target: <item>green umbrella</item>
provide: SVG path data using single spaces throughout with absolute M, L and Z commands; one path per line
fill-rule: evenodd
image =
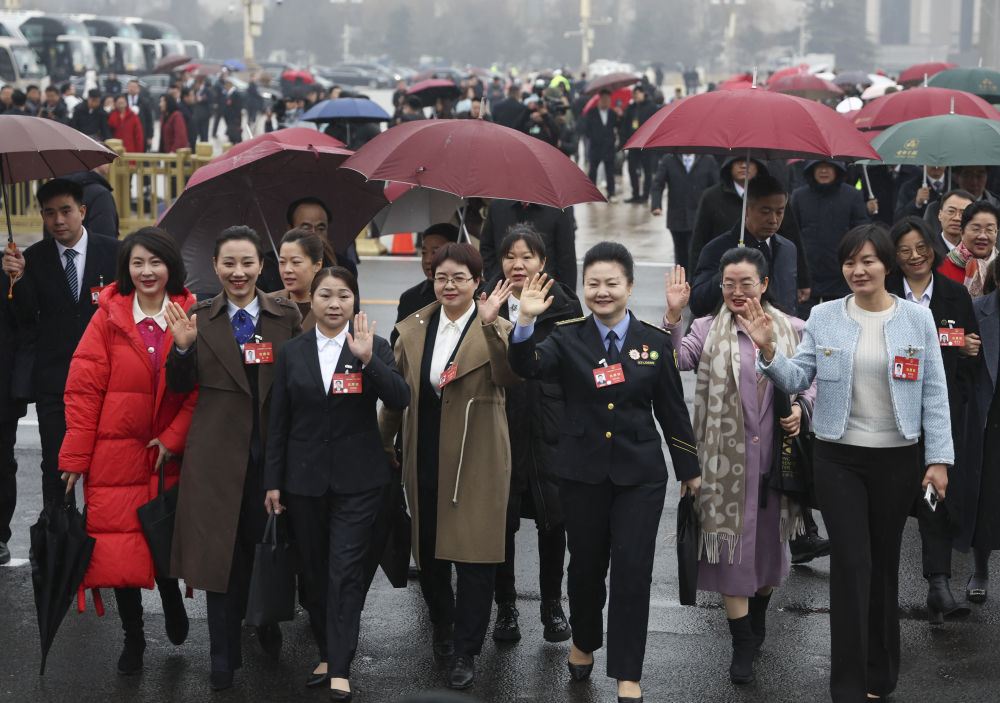
M 944 70 L 928 78 L 927 85 L 931 86 L 961 90 L 978 96 L 992 103 L 1000 103 L 1000 70 L 981 68 L 955 68 Z
M 908 164 L 926 166 L 1000 165 L 1000 122 L 983 118 L 951 114 L 901 122 L 885 130 L 870 142 L 886 164 Z

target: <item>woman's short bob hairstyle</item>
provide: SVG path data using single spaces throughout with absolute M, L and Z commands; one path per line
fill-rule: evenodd
M 857 255 L 867 242 L 873 245 L 877 258 L 884 264 L 886 275 L 896 269 L 895 248 L 885 226 L 881 224 L 868 224 L 854 227 L 845 234 L 838 247 L 837 256 L 841 266 L 849 259 Z
M 628 283 L 634 283 L 634 264 L 632 256 L 626 247 L 618 242 L 603 241 L 596 244 L 587 251 L 584 257 L 583 266 L 584 277 L 588 268 L 592 265 L 599 262 L 607 262 L 618 263 L 623 267 Z
M 501 242 L 498 251 L 499 258 L 503 259 L 507 256 L 514 245 L 519 241 L 523 241 L 530 251 L 540 260 L 544 261 L 546 257 L 545 245 L 540 234 L 533 224 L 525 222 L 516 224 L 510 227 Z
M 346 268 L 339 266 L 332 266 L 321 269 L 313 278 L 310 289 L 310 296 L 315 295 L 316 291 L 321 283 L 328 278 L 334 278 L 343 281 L 352 292 L 354 296 L 354 314 L 360 313 L 360 296 L 358 284 L 354 275 Z
M 475 247 L 468 243 L 457 243 L 449 242 L 440 248 L 435 255 L 432 264 L 432 276 L 446 260 L 451 260 L 457 264 L 466 266 L 475 280 L 481 280 L 483 265 L 483 260 L 481 255 Z
M 222 246 L 227 242 L 243 240 L 248 241 L 254 245 L 259 260 L 263 260 L 263 247 L 259 236 L 255 230 L 245 225 L 236 225 L 225 229 L 216 237 L 213 258 L 217 259 Z
M 769 267 L 765 256 L 760 250 L 750 247 L 734 247 L 724 252 L 719 263 L 720 284 L 726 267 L 741 263 L 748 263 L 754 266 L 761 282 L 769 276 Z M 778 304 L 773 295 L 771 285 L 760 296 L 761 303 L 767 303 L 783 312 L 788 312 Z M 723 298 L 717 306 L 714 314 L 718 314 L 726 304 Z
M 903 237 L 911 232 L 916 232 L 931 252 L 932 260 L 931 269 L 935 271 L 942 262 L 941 254 L 935 245 L 933 235 L 928 225 L 921 217 L 911 215 L 903 218 L 894 224 L 890 230 L 889 235 L 894 248 L 898 248 L 899 242 Z
M 117 286 L 119 294 L 130 295 L 136 290 L 131 277 L 130 264 L 134 247 L 140 245 L 164 262 L 168 270 L 166 289 L 167 295 L 182 295 L 185 291 L 186 269 L 180 252 L 174 239 L 165 231 L 157 227 L 149 226 L 140 229 L 126 236 L 119 249 L 117 264 Z

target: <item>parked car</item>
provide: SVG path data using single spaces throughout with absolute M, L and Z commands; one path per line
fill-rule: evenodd
M 395 86 L 395 79 L 389 72 L 382 68 L 371 64 L 341 64 L 321 73 L 322 77 L 335 84 L 349 86 L 365 86 L 371 88 L 389 88 Z

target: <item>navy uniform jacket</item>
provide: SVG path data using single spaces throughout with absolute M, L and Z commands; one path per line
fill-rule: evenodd
M 525 378 L 557 378 L 565 395 L 565 415 L 561 429 L 553 470 L 558 477 L 590 484 L 597 484 L 609 479 L 616 485 L 627 486 L 666 481 L 667 470 L 653 416 L 658 422 L 668 445 L 677 479 L 684 482 L 700 475 L 692 429 L 680 379 L 667 332 L 661 328 L 639 321 L 630 313 L 631 319 L 620 354 L 625 382 L 601 388 L 596 388 L 593 371 L 608 356 L 592 315 L 559 323 L 548 337 L 536 345 L 533 339 L 511 344 L 508 352 L 512 369 Z
M 345 342 L 335 369 L 336 374 L 362 373 L 362 393 L 337 395 L 323 388 L 315 331 L 309 331 L 287 342 L 278 357 L 272 386 L 264 487 L 306 496 L 322 496 L 329 489 L 339 493 L 361 493 L 384 485 L 390 482 L 390 470 L 379 433 L 376 404 L 380 398 L 389 409 L 401 410 L 409 404 L 410 389 L 397 369 L 392 349 L 386 340 L 375 336 L 371 361 L 363 367 Z

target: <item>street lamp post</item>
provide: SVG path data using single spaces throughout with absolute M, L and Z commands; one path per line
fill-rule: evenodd
M 609 18 L 593 19 L 591 15 L 591 0 L 580 0 L 580 20 L 579 29 L 564 32 L 564 37 L 581 37 L 581 71 L 586 71 L 590 62 L 590 50 L 593 46 L 595 34 L 593 27 L 610 24 L 612 20 Z

